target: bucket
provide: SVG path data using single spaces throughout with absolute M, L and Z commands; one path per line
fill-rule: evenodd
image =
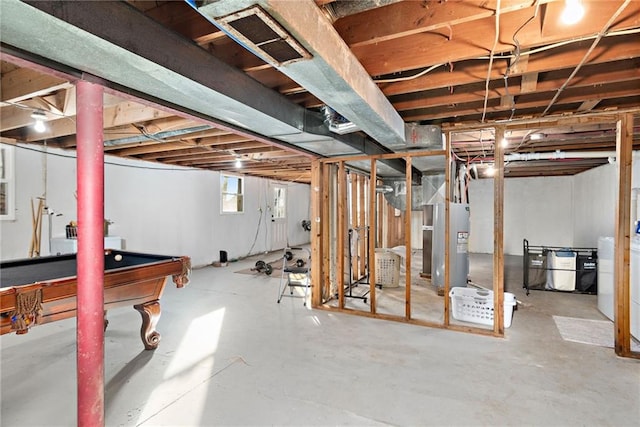
M 220 263 L 227 263 L 228 261 L 228 256 L 226 251 L 220 251 Z

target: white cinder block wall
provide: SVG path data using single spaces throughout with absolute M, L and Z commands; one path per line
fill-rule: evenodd
M 614 236 L 617 177 L 616 164 L 607 164 L 574 176 L 564 177 L 505 178 L 504 235 L 505 254 L 514 255 L 522 255 L 522 242 L 525 237 L 533 246 L 597 247 L 597 241 L 599 236 Z M 469 246 L 470 252 L 493 253 L 493 179 L 484 179 L 471 181 L 469 188 L 471 233 Z M 640 187 L 640 155 L 634 152 L 633 175 L 633 187 Z
M 105 160 L 105 218 L 114 222 L 110 227 L 109 234 L 123 237 L 126 250 L 150 253 L 191 256 L 193 266 L 202 266 L 218 260 L 222 249 L 232 259 L 271 250 L 270 207 L 273 203 L 271 186 L 274 182 L 262 178 L 245 177 L 245 212 L 241 214 L 220 214 L 220 173 L 182 168 L 172 168 L 153 163 L 127 160 L 106 155 Z M 45 194 L 44 173 L 46 169 L 47 206 L 64 215 L 52 217 L 52 237 L 62 237 L 65 233 L 65 225 L 76 218 L 76 168 L 75 151 L 66 151 L 49 148 L 47 156 L 37 148 L 17 146 L 15 150 L 16 220 L 1 221 L 1 260 L 23 258 L 28 255 L 32 226 L 30 199 Z M 278 183 L 287 187 L 287 224 L 289 245 L 301 245 L 309 242 L 310 236 L 300 225 L 302 219 L 309 219 L 309 186 L 304 184 Z M 42 232 L 42 255 L 48 255 L 48 218 L 44 217 Z

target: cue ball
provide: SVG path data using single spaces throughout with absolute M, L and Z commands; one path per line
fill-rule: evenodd
M 120 254 L 116 254 L 114 257 L 115 261 L 121 261 L 122 259 L 122 255 Z

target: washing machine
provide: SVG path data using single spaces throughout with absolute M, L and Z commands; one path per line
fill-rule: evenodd
M 600 237 L 598 241 L 598 280 L 597 303 L 599 311 L 612 320 L 614 319 L 614 237 Z M 630 324 L 631 334 L 635 339 L 640 341 L 640 235 L 634 235 L 631 240 L 630 263 Z
M 630 312 L 631 334 L 635 339 L 640 341 L 640 235 L 636 235 L 631 239 L 630 268 L 630 293 L 631 301 Z
M 600 237 L 598 240 L 598 268 L 597 279 L 598 283 L 597 296 L 597 302 L 598 310 L 611 320 L 614 321 L 614 288 L 613 284 L 614 264 L 614 250 L 615 244 L 613 237 Z

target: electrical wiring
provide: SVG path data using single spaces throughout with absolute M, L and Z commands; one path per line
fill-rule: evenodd
M 537 17 L 540 5 L 540 1 L 536 0 L 534 14 L 526 21 L 514 32 L 513 39 L 516 48 L 514 56 L 514 61 L 507 67 L 506 74 L 507 77 L 510 73 L 511 69 L 515 67 L 519 61 L 521 53 L 520 50 L 520 44 L 517 38 L 518 33 L 528 24 Z
M 494 52 L 496 48 L 499 38 L 500 9 L 500 0 L 497 0 L 496 8 L 495 29 L 495 34 L 494 43 L 490 53 L 489 63 L 485 85 L 485 92 L 483 110 L 481 121 L 481 124 L 485 122 L 486 111 L 488 102 L 489 89 L 489 85 L 491 78 L 491 71 L 492 69 Z
M 613 15 L 604 26 L 597 36 L 588 50 L 580 62 L 575 68 L 571 74 L 563 84 L 556 92 L 546 109 L 542 112 L 541 117 L 544 117 L 548 112 L 572 79 L 586 62 L 594 49 L 606 33 L 608 29 L 632 0 L 626 0 Z
M 374 79 L 374 83 L 391 83 L 412 80 L 421 77 L 432 71 L 437 68 L 447 64 L 441 63 L 443 64 L 437 64 L 427 68 L 424 70 L 414 75 L 389 79 Z
M 520 59 L 521 54 L 521 50 L 519 41 L 517 37 L 518 33 L 528 24 L 536 18 L 538 14 L 540 3 L 538 0 L 536 0 L 534 14 L 526 21 L 514 32 L 513 39 L 516 49 L 515 47 L 514 61 L 507 66 L 504 77 L 504 83 L 507 99 L 510 99 L 508 80 L 509 76 L 513 67 L 514 69 Z M 510 122 L 512 120 L 515 114 L 516 110 L 514 97 L 511 101 L 511 114 L 509 120 Z

